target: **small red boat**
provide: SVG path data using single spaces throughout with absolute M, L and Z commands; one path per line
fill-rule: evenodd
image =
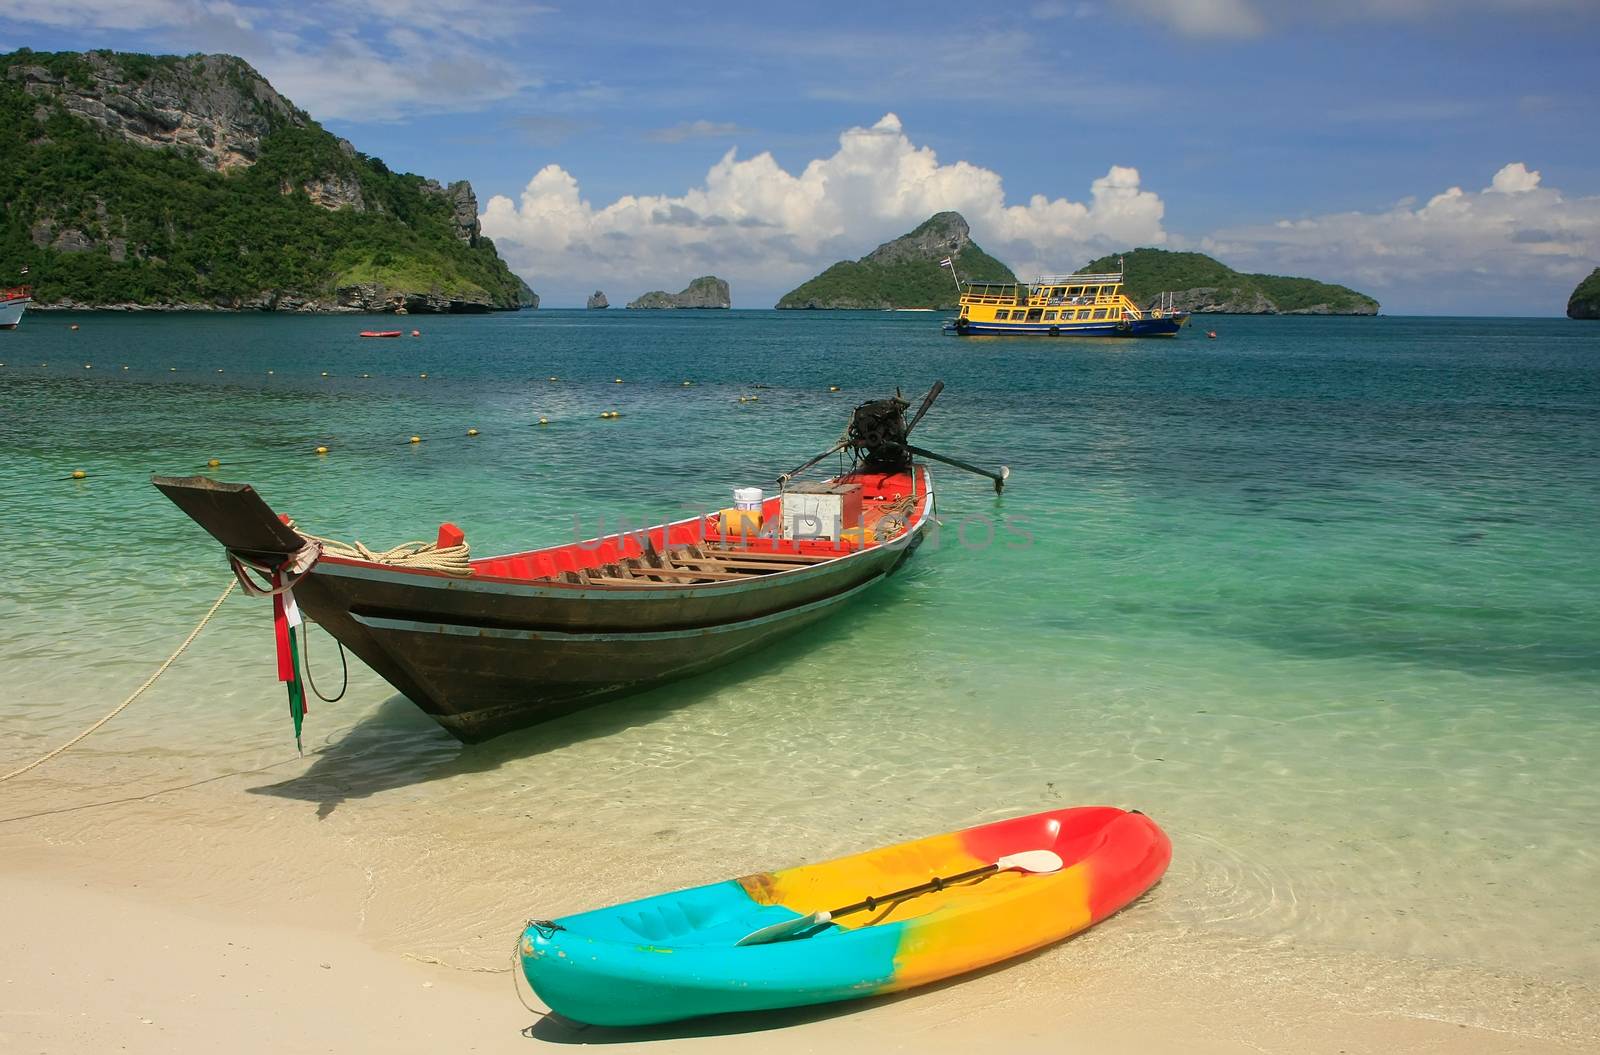
M 402 336 L 402 331 L 398 330 L 390 331 L 361 331 L 359 336 L 365 338 L 397 338 Z
M 936 384 L 908 425 L 900 396 L 863 404 L 854 411 L 846 435 L 832 448 L 779 479 L 781 494 L 753 505 L 594 539 L 468 561 L 459 528 L 442 526 L 438 549 L 454 548 L 460 565 L 443 569 L 375 559 L 376 555 L 303 535 L 271 509 L 251 487 L 202 477 L 153 477 L 153 484 L 224 546 L 241 581 L 251 568 L 281 594 L 292 587 L 294 602 L 277 597 L 281 680 L 295 684 L 292 638 L 283 625 L 284 609 L 297 607 L 459 739 L 477 741 L 717 666 L 818 621 L 895 571 L 921 543 L 933 518 L 934 487 L 922 457 L 988 476 L 1000 491 L 1010 470 L 995 473 L 910 445 L 907 436 L 943 386 Z M 791 478 L 839 450 L 854 454 L 854 466 L 826 481 L 800 483 Z

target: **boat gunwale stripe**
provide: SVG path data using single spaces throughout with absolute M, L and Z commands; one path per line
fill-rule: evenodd
M 363 626 L 373 629 L 461 636 L 584 642 L 642 641 L 668 640 L 741 630 L 801 614 L 845 600 L 886 578 L 890 571 L 884 570 L 846 590 L 805 604 L 745 620 L 667 631 L 588 633 L 553 630 L 515 629 L 477 626 L 466 624 L 395 619 L 352 612 L 351 617 Z

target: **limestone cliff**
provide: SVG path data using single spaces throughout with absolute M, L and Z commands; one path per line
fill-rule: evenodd
M 950 270 L 940 266 L 941 259 L 951 258 L 961 281 L 1013 282 L 1017 280 L 1008 267 L 984 252 L 970 237 L 970 227 L 958 212 L 939 212 L 904 236 L 883 244 L 857 261 L 841 261 L 782 297 L 776 306 L 781 309 L 806 308 L 854 309 L 923 308 L 955 308 L 959 294 Z
M 714 276 L 703 276 L 692 280 L 683 291 L 675 294 L 658 291 L 647 292 L 625 306 L 629 309 L 727 309 L 732 307 L 728 282 Z
M 609 302 L 605 294 L 598 290 L 588 297 L 586 304 L 586 308 L 592 310 L 597 310 L 609 308 Z
M 109 52 L 39 53 L 24 50 L 0 56 L 0 114 L 7 119 L 12 147 L 0 153 L 0 196 L 8 223 L 0 225 L 0 258 L 30 266 L 39 305 L 248 308 L 305 311 L 481 311 L 519 308 L 532 296 L 480 233 L 475 193 L 465 180 L 447 184 L 397 172 L 321 128 L 240 59 L 227 55 L 155 56 Z

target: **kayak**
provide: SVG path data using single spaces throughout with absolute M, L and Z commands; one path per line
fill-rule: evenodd
M 608 1026 L 644 1025 L 720 1013 L 762 1010 L 860 998 L 908 989 L 1006 960 L 1064 939 L 1108 917 L 1140 896 L 1159 880 L 1171 859 L 1170 841 L 1155 823 L 1138 811 L 1092 805 L 1044 812 L 876 849 L 853 856 L 686 889 L 557 919 L 528 921 L 518 949 L 523 973 L 538 996 L 555 1012 L 579 1022 Z M 1059 858 L 1051 870 L 1005 868 L 1009 854 L 1019 859 Z M 933 888 L 918 894 L 901 889 L 920 885 Z
M 402 331 L 396 330 L 391 331 L 361 331 L 359 336 L 365 338 L 397 338 L 402 336 Z

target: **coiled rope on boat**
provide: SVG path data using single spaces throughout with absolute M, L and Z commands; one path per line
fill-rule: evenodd
M 441 547 L 434 543 L 419 541 L 408 542 L 377 552 L 358 540 L 351 543 L 310 534 L 300 530 L 291 519 L 287 525 L 320 550 L 319 556 L 325 554 L 389 565 L 436 571 L 455 576 L 466 577 L 472 574 L 468 545 L 464 540 L 457 545 Z
M 204 616 L 179 646 L 155 671 L 148 679 L 111 711 L 66 743 L 19 768 L 0 776 L 0 784 L 21 775 L 49 761 L 73 747 L 105 725 L 129 706 L 156 682 L 200 634 L 238 584 L 237 581 L 229 583 Z

